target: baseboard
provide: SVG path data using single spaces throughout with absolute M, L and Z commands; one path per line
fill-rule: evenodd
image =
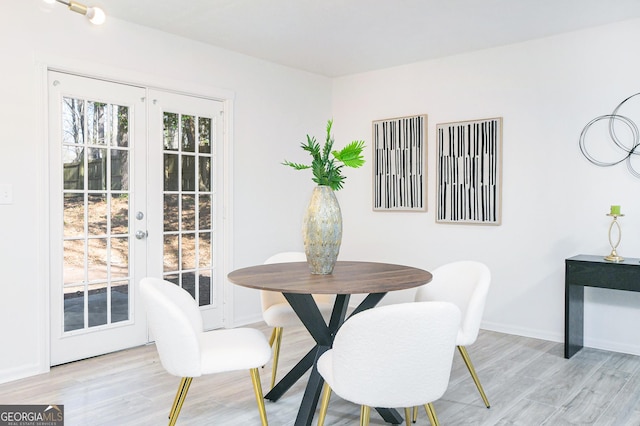
M 264 322 L 262 317 L 260 313 L 259 315 L 254 315 L 243 317 L 238 318 L 234 318 L 230 324 L 226 324 L 224 328 L 232 328 L 245 326 L 261 322 Z
M 0 384 L 8 383 L 14 381 L 41 374 L 49 372 L 49 368 L 44 368 L 40 365 L 31 365 L 29 366 L 22 366 L 18 368 L 5 370 L 0 370 Z
M 483 322 L 480 327 L 486 330 L 526 337 L 539 339 L 556 342 L 564 343 L 564 334 L 554 333 L 550 333 L 543 330 L 509 326 L 499 323 Z M 584 347 L 586 347 L 608 351 L 640 356 L 640 345 L 630 344 L 607 340 L 589 338 L 585 335 L 584 340 Z
M 625 343 L 618 342 L 600 339 L 591 339 L 584 337 L 584 347 L 588 347 L 612 352 L 617 352 L 627 354 L 640 356 L 640 346 L 636 345 L 632 345 Z
M 481 322 L 481 328 L 486 330 L 532 338 L 533 338 L 556 342 L 564 342 L 564 334 L 556 333 L 551 333 L 545 330 L 511 326 L 500 323 L 486 322 Z

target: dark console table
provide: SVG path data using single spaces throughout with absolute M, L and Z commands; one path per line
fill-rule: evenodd
M 584 304 L 584 286 L 640 292 L 640 259 L 634 258 L 629 258 L 617 263 L 604 260 L 604 256 L 578 255 L 565 260 L 565 337 L 564 356 L 568 359 L 580 350 L 583 346 Z

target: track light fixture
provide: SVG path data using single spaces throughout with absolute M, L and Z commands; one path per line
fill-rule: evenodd
M 106 19 L 106 15 L 104 11 L 100 8 L 96 7 L 89 7 L 81 3 L 73 1 L 55 0 L 43 0 L 46 2 L 52 4 L 56 2 L 66 5 L 70 10 L 84 15 L 88 18 L 90 22 L 96 25 L 100 25 L 104 23 Z

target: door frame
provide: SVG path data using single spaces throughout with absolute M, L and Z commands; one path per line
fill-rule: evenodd
M 40 118 L 36 124 L 38 134 L 42 143 L 37 155 L 39 167 L 37 181 L 36 196 L 40 203 L 39 209 L 42 214 L 37 225 L 40 237 L 37 243 L 37 265 L 39 280 L 39 291 L 35 303 L 37 314 L 39 348 L 38 353 L 38 365 L 33 368 L 35 374 L 49 372 L 51 359 L 50 352 L 51 335 L 50 330 L 50 249 L 50 236 L 49 215 L 50 197 L 48 180 L 50 175 L 49 126 L 48 111 L 48 71 L 55 71 L 73 74 L 85 77 L 177 93 L 190 96 L 213 99 L 223 103 L 224 118 L 223 131 L 223 180 L 222 184 L 223 220 L 223 272 L 222 294 L 223 324 L 225 328 L 233 325 L 233 291 L 226 277 L 233 264 L 233 186 L 231 177 L 233 176 L 233 117 L 235 93 L 229 90 L 217 88 L 206 85 L 161 77 L 151 74 L 80 60 L 61 59 L 50 55 L 37 55 L 35 59 L 35 83 L 38 110 L 35 116 Z

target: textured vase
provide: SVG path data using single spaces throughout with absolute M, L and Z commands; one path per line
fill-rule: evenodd
M 305 252 L 311 273 L 316 274 L 331 274 L 338 256 L 341 243 L 342 231 L 342 219 L 340 207 L 334 192 L 329 186 L 316 186 L 313 191 L 310 202 L 303 221 L 303 236 Z

